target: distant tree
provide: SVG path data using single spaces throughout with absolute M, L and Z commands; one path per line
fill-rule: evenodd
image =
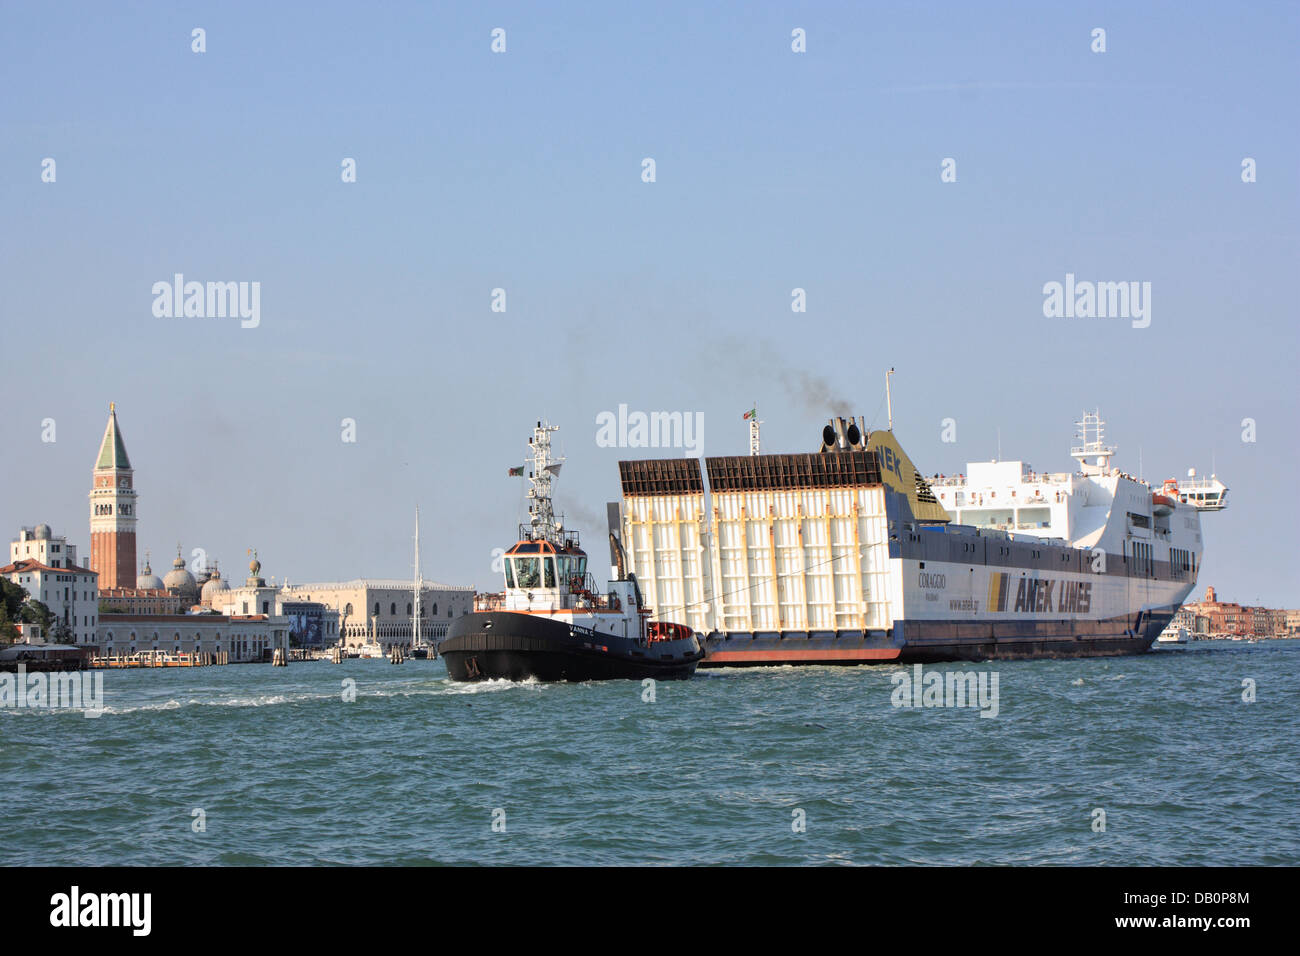
M 0 577 L 0 643 L 12 644 L 20 637 L 15 623 L 28 620 L 24 615 L 28 593 L 25 589 L 6 578 Z
M 98 611 L 100 615 L 107 614 L 122 614 L 127 613 L 121 608 L 111 604 L 105 600 L 101 600 L 98 605 Z
M 11 622 L 19 619 L 20 609 L 28 597 L 28 593 L 25 589 L 5 578 L 0 578 L 0 609 L 4 614 L 4 619 Z
M 73 630 L 65 620 L 57 619 L 52 628 L 48 633 L 48 640 L 54 643 L 72 643 L 74 636 Z
M 49 635 L 55 622 L 55 616 L 43 602 L 28 598 L 20 610 L 20 620 L 39 625 L 42 634 Z

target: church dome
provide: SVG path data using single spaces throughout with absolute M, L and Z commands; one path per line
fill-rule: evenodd
M 148 561 L 147 560 L 141 574 L 137 577 L 136 588 L 140 589 L 160 590 L 164 588 L 164 581 L 153 573 Z
M 201 602 L 211 606 L 213 602 L 221 593 L 230 591 L 229 585 L 221 577 L 219 570 L 214 569 L 211 576 L 203 586 L 201 594 Z
M 184 560 L 178 553 L 172 567 L 163 580 L 163 585 L 167 590 L 176 592 L 183 598 L 188 598 L 191 602 L 197 598 L 198 591 L 195 579 L 186 568 Z

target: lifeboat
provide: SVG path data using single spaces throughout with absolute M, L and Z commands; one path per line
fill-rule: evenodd
M 1173 513 L 1176 505 L 1176 498 L 1162 492 L 1155 492 L 1152 496 L 1152 506 L 1154 515 L 1160 517 L 1164 517 Z

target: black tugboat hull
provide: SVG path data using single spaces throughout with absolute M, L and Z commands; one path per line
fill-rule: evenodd
M 690 678 L 704 655 L 695 638 L 642 645 L 633 640 L 569 625 L 549 617 L 511 612 L 475 612 L 455 620 L 438 650 L 446 665 L 449 677 L 456 681 L 478 681 L 491 679 L 581 682 L 590 680 L 643 679 L 669 680 Z

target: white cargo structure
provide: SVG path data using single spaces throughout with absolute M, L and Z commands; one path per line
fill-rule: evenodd
M 684 624 L 704 636 L 704 665 L 1015 658 L 1122 654 L 1146 650 L 1180 606 L 1195 581 L 1202 548 L 1199 511 L 1222 509 L 1228 492 L 1217 480 L 1204 501 L 1191 501 L 1172 479 L 1159 490 L 1108 467 L 1111 450 L 1097 434 L 1071 452 L 1080 463 L 1077 473 L 1036 475 L 1020 462 L 968 463 L 970 477 L 940 480 L 938 498 L 887 429 L 869 433 L 841 420 L 825 429 L 821 453 L 706 458 L 707 486 L 698 460 L 666 459 L 620 462 L 623 497 L 611 526 L 629 566 L 657 620 Z M 945 503 L 964 521 L 955 525 Z

